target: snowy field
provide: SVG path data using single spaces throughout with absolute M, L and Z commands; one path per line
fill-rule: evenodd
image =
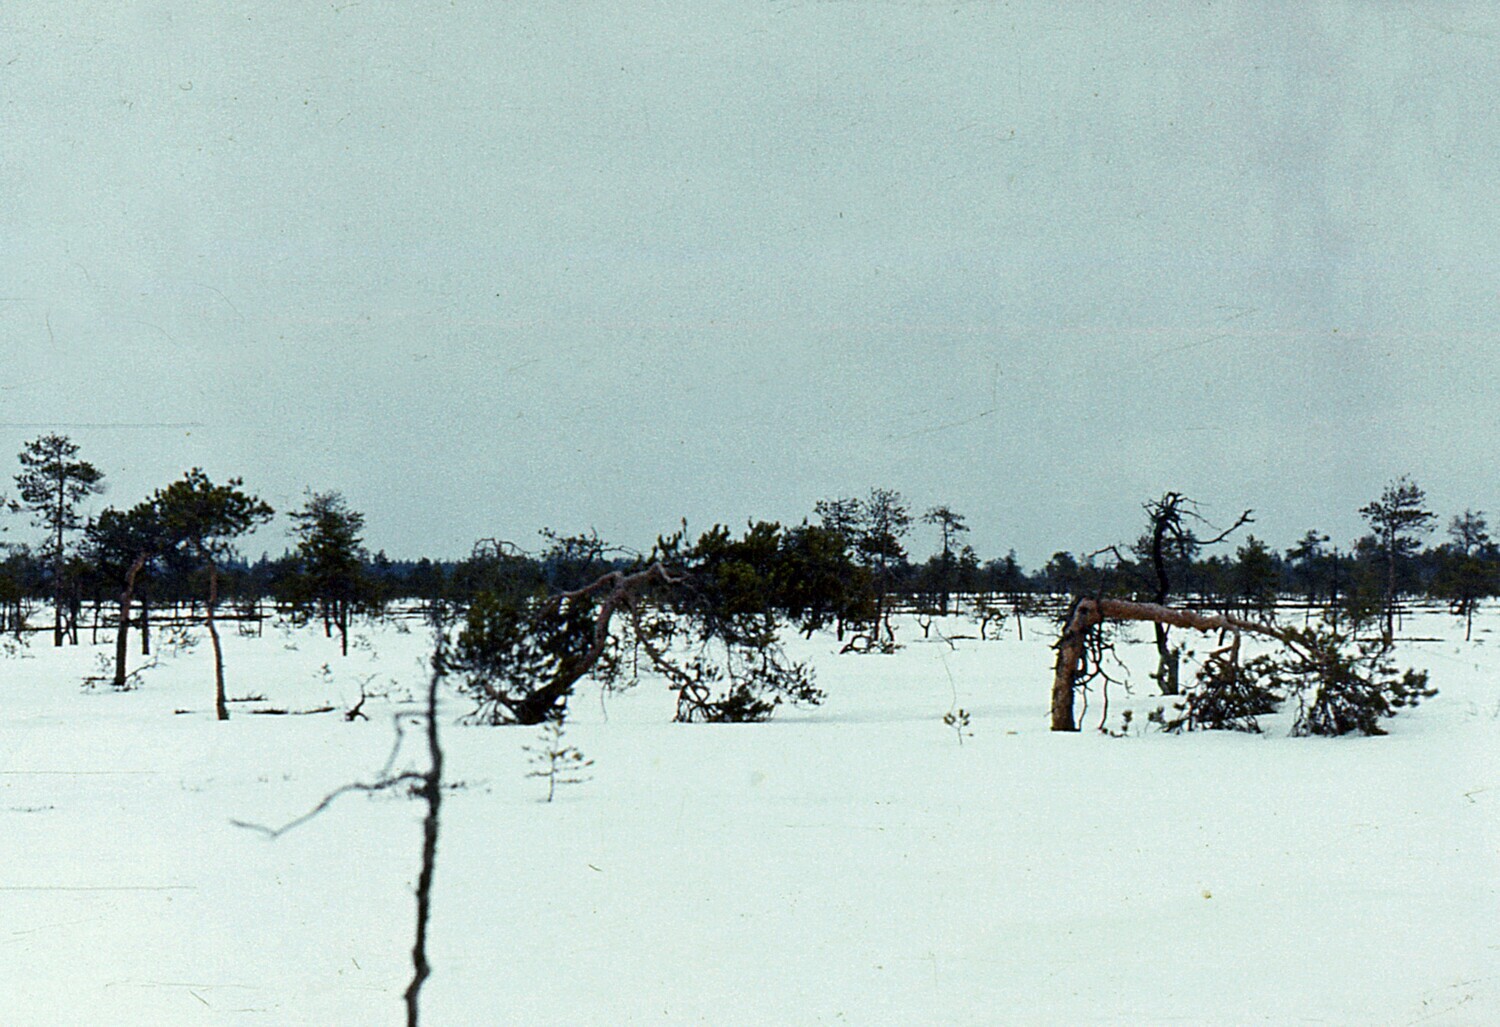
M 1483 616 L 1469 644 L 1456 620 L 1434 611 L 1406 623 L 1400 662 L 1430 669 L 1439 697 L 1389 723 L 1389 737 L 1319 739 L 1205 733 L 1172 738 L 1144 728 L 1150 649 L 1143 630 L 1131 650 L 1136 696 L 1111 695 L 1111 727 L 1132 707 L 1138 729 L 1121 738 L 1098 733 L 1098 695 L 1079 735 L 1047 732 L 1051 628 L 1039 617 L 995 640 L 922 641 L 914 623 L 899 626 L 904 648 L 892 656 L 840 656 L 829 636 L 794 644 L 817 668 L 828 702 L 760 725 L 671 725 L 671 695 L 655 680 L 604 701 L 591 683 L 576 696 L 566 739 L 595 761 L 593 779 L 541 804 L 545 783 L 525 777 L 534 730 L 456 726 L 468 703 L 454 696 L 444 708 L 449 792 L 445 794 L 423 1023 L 432 1025 L 813 1024 L 1500 1024 L 1500 616 Z M 225 631 L 230 694 L 234 719 L 212 719 L 212 658 L 206 642 L 146 673 L 137 692 L 81 689 L 106 646 L 53 649 L 47 636 L 0 663 L 0 937 L 4 966 L 0 1024 L 21 1025 L 377 1025 L 403 1022 L 422 806 L 400 795 L 346 796 L 319 818 L 274 841 L 230 822 L 286 823 L 340 784 L 375 777 L 392 747 L 392 714 L 424 685 L 425 629 L 364 628 L 347 660 L 317 632 L 268 628 L 260 639 Z M 956 706 L 970 711 L 972 735 L 960 741 L 942 716 Z M 254 716 L 253 709 L 328 706 L 334 713 Z M 366 680 L 369 721 L 345 721 Z M 934 630 L 973 635 L 973 627 L 951 619 Z

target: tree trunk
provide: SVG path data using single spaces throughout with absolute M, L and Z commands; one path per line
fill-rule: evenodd
M 439 830 L 439 816 L 442 797 L 443 753 L 439 740 L 437 712 L 437 692 L 441 673 L 435 668 L 429 682 L 426 711 L 426 730 L 429 758 L 429 767 L 419 793 L 428 806 L 424 820 L 422 860 L 416 887 L 416 919 L 415 938 L 412 951 L 413 976 L 404 994 L 407 1016 L 407 1027 L 418 1027 L 420 992 L 431 971 L 427 958 L 426 943 Z
M 127 572 L 125 586 L 120 596 L 119 604 L 119 613 L 115 653 L 114 687 L 118 690 L 125 689 L 129 622 L 135 584 L 137 577 L 144 565 L 146 557 L 141 553 L 132 563 Z
M 221 644 L 215 621 L 215 611 L 218 595 L 218 580 L 216 564 L 211 561 L 209 565 L 210 579 L 210 587 L 208 601 L 206 605 L 206 621 L 213 649 L 215 666 L 215 680 L 216 714 L 218 720 L 225 721 L 229 719 L 225 686 L 223 661 Z
M 149 606 L 149 601 L 143 596 L 139 602 L 140 608 L 141 656 L 150 656 L 151 642 L 151 636 Z
M 53 561 L 54 609 L 54 646 L 60 648 L 63 644 L 63 612 L 64 594 L 62 569 L 63 565 L 62 547 L 63 542 L 62 516 L 64 499 L 62 493 L 63 485 L 60 480 L 59 488 L 55 544 L 56 548 Z
M 1396 584 L 1396 576 L 1395 543 L 1393 539 L 1388 542 L 1387 551 L 1387 575 L 1385 605 L 1385 622 L 1383 636 L 1383 642 L 1388 647 L 1393 643 L 1394 635 Z
M 1070 732 L 1077 730 L 1073 710 L 1077 676 L 1083 661 L 1088 631 L 1100 622 L 1097 603 L 1091 600 L 1080 600 L 1075 603 L 1073 610 L 1065 624 L 1058 644 L 1051 700 L 1051 730 Z
M 1161 694 L 1169 696 L 1177 695 L 1179 691 L 1179 663 L 1177 654 L 1171 649 L 1167 629 L 1160 623 L 1153 624 L 1155 643 L 1158 655 L 1158 669 L 1156 677 Z M 1153 532 L 1151 557 L 1157 584 L 1155 598 L 1157 605 L 1166 605 L 1169 593 L 1169 583 L 1166 569 L 1164 546 L 1168 521 L 1167 512 L 1157 512 Z

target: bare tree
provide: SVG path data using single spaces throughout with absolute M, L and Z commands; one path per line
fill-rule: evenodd
M 412 795 L 425 801 L 421 862 L 415 889 L 416 909 L 414 939 L 412 951 L 413 975 L 403 995 L 408 1027 L 418 1027 L 421 989 L 432 972 L 427 956 L 427 933 L 432 909 L 431 898 L 435 872 L 443 785 L 444 754 L 440 742 L 437 712 L 439 686 L 446 676 L 444 630 L 440 627 L 428 683 L 422 720 L 427 744 L 428 767 L 425 771 L 394 772 L 404 738 L 399 714 L 396 720 L 396 740 L 384 768 L 374 781 L 352 783 L 329 793 L 308 812 L 277 828 L 235 820 L 231 821 L 234 825 L 262 833 L 273 840 L 321 815 L 340 797 L 353 792 L 374 793 L 407 787 Z
M 1240 527 L 1253 522 L 1252 511 L 1245 510 L 1231 526 L 1208 538 L 1200 538 L 1197 532 L 1199 525 L 1209 526 L 1207 521 L 1199 514 L 1197 504 L 1181 493 L 1170 491 L 1144 505 L 1149 519 L 1149 534 L 1137 543 L 1137 550 L 1149 559 L 1154 579 L 1153 601 L 1157 604 L 1166 604 L 1173 590 L 1169 575 L 1169 566 L 1186 564 L 1204 547 L 1222 542 Z M 1168 631 L 1170 625 L 1154 621 L 1153 626 L 1158 659 L 1157 682 L 1162 695 L 1177 695 L 1180 691 L 1180 650 L 1170 646 Z

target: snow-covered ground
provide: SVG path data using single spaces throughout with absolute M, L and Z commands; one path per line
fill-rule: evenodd
M 1048 733 L 1049 625 L 1028 619 L 1025 639 L 928 641 L 908 622 L 895 656 L 840 656 L 831 637 L 795 644 L 817 667 L 828 702 L 760 725 L 671 725 L 671 697 L 658 682 L 602 700 L 593 684 L 577 695 L 565 739 L 594 760 L 593 777 L 543 805 L 544 783 L 525 777 L 532 730 L 456 726 L 467 704 L 449 699 L 444 733 L 452 791 L 445 795 L 423 1022 L 431 1025 L 1312 1023 L 1363 1024 L 1500 1024 L 1500 615 L 1483 616 L 1469 644 L 1454 619 L 1433 611 L 1408 624 L 1400 661 L 1429 669 L 1441 694 L 1376 738 L 1314 739 L 1210 733 L 1173 737 L 1142 729 L 1151 697 L 1112 695 L 1111 727 L 1132 707 L 1138 729 L 1121 738 L 1097 733 L 1098 695 L 1079 735 Z M 226 632 L 228 678 L 235 718 L 215 723 L 207 642 L 149 671 L 134 693 L 82 690 L 105 646 L 52 649 L 46 636 L 0 664 L 0 1023 L 7 1025 L 376 1025 L 403 1021 L 422 807 L 406 796 L 347 796 L 314 821 L 274 841 L 230 821 L 288 822 L 339 785 L 378 774 L 393 743 L 392 713 L 423 686 L 426 633 L 367 627 L 349 659 L 316 632 L 269 629 L 258 639 Z M 366 680 L 368 722 L 328 714 L 251 715 L 253 708 L 347 708 L 357 700 Z M 1131 653 L 1137 694 L 1147 691 L 1147 642 L 1141 632 Z M 963 745 L 942 715 L 958 706 L 972 717 Z M 936 630 L 974 635 L 973 627 L 951 620 Z

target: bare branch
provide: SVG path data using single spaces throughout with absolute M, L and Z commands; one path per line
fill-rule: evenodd
M 385 791 L 405 783 L 425 782 L 427 776 L 414 771 L 368 783 L 352 783 L 341 787 L 328 794 L 311 810 L 278 828 L 270 828 L 263 825 L 232 819 L 231 824 L 238 827 L 259 832 L 272 839 L 276 839 L 315 818 L 327 809 L 340 797 L 351 792 L 375 793 Z
M 1254 523 L 1253 510 L 1246 509 L 1232 525 L 1213 538 L 1198 540 L 1198 544 L 1205 547 L 1222 542 L 1231 534 L 1239 528 L 1248 524 Z M 1196 518 L 1204 523 L 1208 523 L 1205 519 L 1193 512 Z

